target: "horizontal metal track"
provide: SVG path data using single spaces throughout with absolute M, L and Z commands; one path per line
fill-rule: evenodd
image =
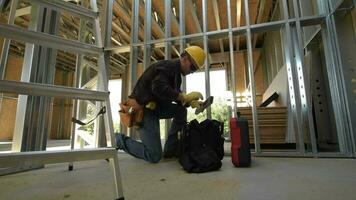
M 270 31 L 281 29 L 285 24 L 286 23 L 288 23 L 288 21 L 277 21 L 273 22 L 265 23 L 261 24 L 257 24 L 251 25 L 251 33 L 261 32 L 265 32 Z
M 321 16 L 316 16 L 306 17 L 300 18 L 300 22 L 302 26 L 308 26 L 321 24 L 325 19 L 326 15 L 319 15 Z
M 98 148 L 96 149 L 89 149 L 71 150 L 49 151 L 36 151 L 30 152 L 10 153 L 0 154 L 0 168 L 12 167 L 20 164 L 21 163 L 31 162 L 34 165 L 39 164 L 45 164 L 60 163 L 80 161 L 97 160 L 101 159 L 114 158 L 114 156 L 117 156 L 117 152 L 115 148 Z
M 259 24 L 255 24 L 248 26 L 235 27 L 231 29 L 234 36 L 246 34 L 247 29 L 251 29 L 251 33 L 264 32 L 278 30 L 283 28 L 286 23 L 295 24 L 298 19 L 293 19 L 276 21 Z M 173 37 L 164 39 L 153 40 L 147 43 L 141 42 L 133 44 L 131 46 L 137 47 L 141 47 L 147 44 L 152 46 L 154 48 L 162 48 L 166 42 L 171 42 L 173 46 L 179 44 L 181 39 L 186 40 L 186 42 L 203 41 L 204 33 L 196 33 L 197 34 L 186 35 L 177 37 Z M 307 26 L 320 24 L 325 19 L 326 15 L 321 15 L 317 16 L 304 17 L 299 19 L 302 26 Z M 224 30 L 211 31 L 205 33 L 210 39 L 214 39 L 227 38 L 229 33 L 229 29 L 222 29 Z M 106 48 L 105 51 L 111 51 L 114 53 L 125 53 L 130 52 L 131 48 L 130 44 L 125 46 L 121 46 Z
M 66 51 L 93 55 L 97 55 L 103 53 L 103 48 L 93 45 L 87 44 L 72 40 L 68 40 L 60 37 L 44 33 L 29 30 L 12 25 L 0 23 L 0 37 L 4 37 L 10 39 L 27 42 L 28 43 L 35 44 L 43 46 Z
M 99 15 L 99 13 L 83 7 L 75 5 L 75 4 L 63 1 L 64 0 L 31 0 L 35 3 L 39 3 L 38 4 L 55 10 L 60 11 L 64 10 L 69 12 L 74 15 L 82 18 L 85 17 L 85 18 L 94 19 L 98 17 Z
M 82 89 L 73 88 L 61 86 L 47 85 L 43 84 L 31 83 L 14 81 L 0 80 L 0 91 L 3 92 L 21 94 L 25 95 L 40 96 L 44 96 L 62 98 L 80 99 L 87 100 L 106 101 L 109 96 L 109 92 L 105 92 L 97 91 Z

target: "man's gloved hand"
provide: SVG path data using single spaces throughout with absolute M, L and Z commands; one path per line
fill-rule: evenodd
M 200 108 L 201 106 L 204 102 L 196 100 L 194 100 L 190 102 L 190 107 L 194 109 L 195 108 Z
M 132 98 L 128 98 L 127 102 L 126 103 L 128 106 L 133 108 L 133 110 L 141 110 L 142 108 L 142 106 L 135 100 L 137 99 Z
M 203 99 L 203 95 L 199 92 L 191 92 L 187 94 L 185 94 L 181 93 L 181 99 L 180 99 L 183 105 L 184 105 L 188 104 L 194 100 L 196 100 Z

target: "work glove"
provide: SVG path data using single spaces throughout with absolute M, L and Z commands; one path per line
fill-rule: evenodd
M 186 104 L 191 104 L 189 103 L 195 100 L 203 99 L 203 95 L 199 92 L 191 92 L 187 94 L 182 94 L 182 103 L 185 107 Z
M 195 108 L 200 108 L 201 106 L 204 102 L 196 100 L 194 100 L 190 102 L 190 107 L 194 109 Z
M 149 101 L 151 102 L 147 103 L 145 107 L 148 109 L 153 110 L 156 108 L 156 103 L 152 101 Z

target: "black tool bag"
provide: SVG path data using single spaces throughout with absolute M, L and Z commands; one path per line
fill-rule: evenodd
M 187 173 L 199 173 L 211 171 L 220 169 L 222 165 L 221 161 L 224 155 L 224 138 L 222 137 L 223 131 L 223 123 L 215 120 L 206 119 L 206 120 L 200 123 L 196 120 L 192 120 L 191 122 L 186 125 L 181 134 L 179 134 L 180 152 L 179 162 Z

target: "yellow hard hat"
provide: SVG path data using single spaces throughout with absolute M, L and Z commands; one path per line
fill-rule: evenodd
M 185 52 L 187 52 L 194 63 L 193 63 L 197 69 L 199 69 L 203 67 L 205 61 L 206 55 L 204 51 L 201 47 L 197 46 L 190 46 L 185 49 Z

